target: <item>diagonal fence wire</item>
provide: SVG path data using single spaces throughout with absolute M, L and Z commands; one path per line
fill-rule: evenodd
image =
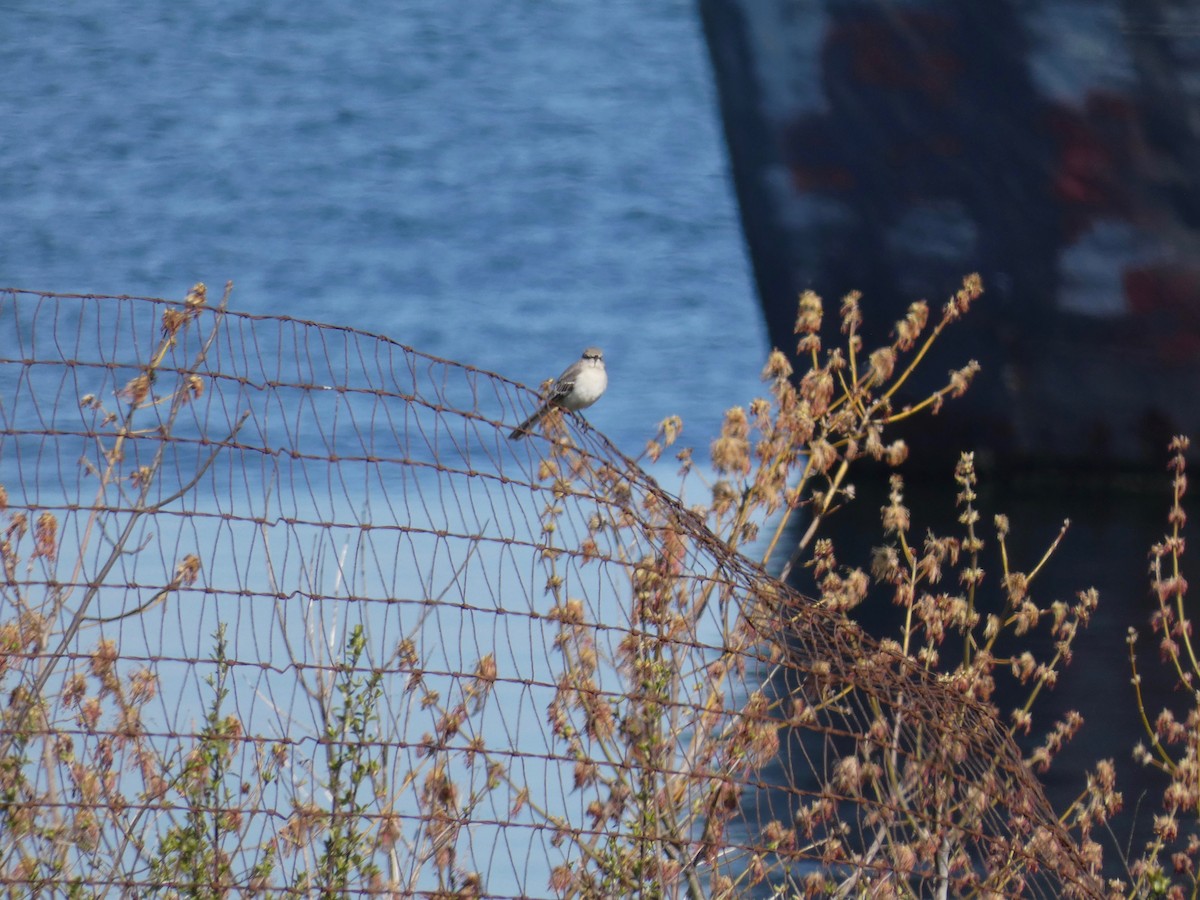
M 4 726 L 0 747 L 0 882 L 33 893 L 48 889 L 178 896 L 353 894 L 439 897 L 857 895 L 868 889 L 904 895 L 1094 896 L 1099 889 L 999 722 L 835 615 L 816 608 L 734 552 L 601 436 L 571 418 L 517 443 L 506 437 L 538 399 L 515 382 L 354 329 L 232 311 L 198 285 L 183 301 L 0 291 L 0 551 L 0 683 Z

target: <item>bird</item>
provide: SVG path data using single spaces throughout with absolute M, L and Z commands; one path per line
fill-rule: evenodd
M 536 412 L 523 422 L 509 434 L 509 440 L 520 440 L 554 408 L 576 411 L 589 407 L 599 399 L 607 388 L 607 378 L 602 349 L 590 347 L 583 351 L 581 358 L 568 367 L 553 383 L 545 401 Z

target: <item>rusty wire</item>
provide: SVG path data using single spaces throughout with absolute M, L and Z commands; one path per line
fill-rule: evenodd
M 855 870 L 917 896 L 961 876 L 999 895 L 1053 897 L 1097 889 L 1001 725 L 839 618 L 815 608 L 727 547 L 606 440 L 573 417 L 519 443 L 505 439 L 538 398 L 504 378 L 354 329 L 238 313 L 196 291 L 186 301 L 0 291 L 0 485 L 5 489 L 0 599 L 0 690 L 5 725 L 0 755 L 0 882 L 30 891 L 73 884 L 91 891 L 307 894 L 313 890 L 404 895 L 519 897 L 630 893 L 611 861 L 636 868 L 645 890 L 667 896 L 750 892 L 756 866 L 773 890 L 798 892 L 817 875 L 855 896 Z M 678 682 L 648 705 L 631 660 L 647 649 L 672 666 Z M 889 767 L 900 789 L 888 797 L 862 790 L 850 770 L 869 763 Z M 648 619 L 658 594 L 695 617 Z

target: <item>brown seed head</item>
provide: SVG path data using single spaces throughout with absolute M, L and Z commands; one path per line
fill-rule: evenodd
M 794 330 L 795 334 L 816 334 L 821 329 L 823 311 L 821 298 L 814 291 L 805 291 L 800 295 L 798 314 Z

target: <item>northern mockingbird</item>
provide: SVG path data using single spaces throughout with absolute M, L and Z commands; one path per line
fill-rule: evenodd
M 576 411 L 590 406 L 603 394 L 607 386 L 607 377 L 602 350 L 592 347 L 584 350 L 581 358 L 565 370 L 554 382 L 545 401 L 539 409 L 509 434 L 510 439 L 521 439 L 554 408 Z

